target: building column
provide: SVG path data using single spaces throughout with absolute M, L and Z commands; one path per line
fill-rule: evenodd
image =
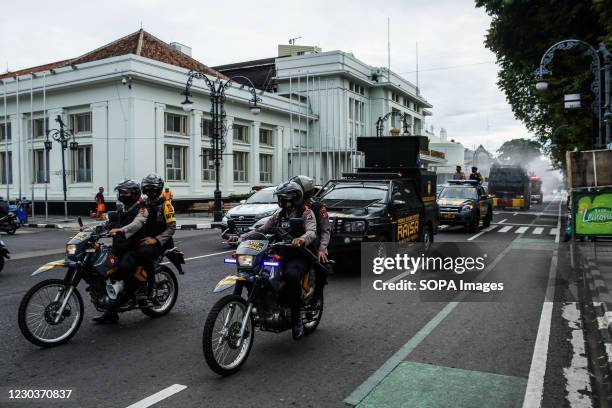
M 222 167 L 221 171 L 222 175 L 221 179 L 222 183 L 222 194 L 227 197 L 234 192 L 233 158 L 233 128 L 234 118 L 226 115 L 225 124 L 227 131 L 224 138 L 225 144 L 225 148 L 222 152 Z
M 286 161 L 286 157 L 284 157 L 284 126 L 277 126 L 274 132 L 273 138 L 273 142 L 275 147 L 275 152 L 273 160 L 273 173 L 272 180 L 275 185 L 281 183 L 284 178 L 283 165 Z
M 105 195 L 107 198 L 114 195 L 113 188 L 110 184 L 110 157 L 109 140 L 108 117 L 108 101 L 103 101 L 89 105 L 92 112 L 92 160 L 93 168 L 92 181 L 95 187 L 104 186 L 105 190 Z
M 155 173 L 165 179 L 166 177 L 165 153 L 164 144 L 165 129 L 164 125 L 165 121 L 165 115 L 166 105 L 161 103 L 155 103 L 155 121 L 154 142 L 155 146 L 154 151 L 154 165 Z
M 251 137 L 250 142 L 251 148 L 249 164 L 249 183 L 253 186 L 260 184 L 259 149 L 259 138 L 260 122 L 253 122 L 251 125 L 251 129 L 250 133 Z
M 202 194 L 202 161 L 201 152 L 202 146 L 201 125 L 203 112 L 198 110 L 193 110 L 190 119 L 189 117 L 190 127 L 190 152 L 191 150 L 190 159 L 190 178 L 190 192 L 194 194 Z
M 11 194 L 16 197 L 22 198 L 27 192 L 27 187 L 29 184 L 27 178 L 27 164 L 31 162 L 27 156 L 27 131 L 24 114 L 23 113 L 9 115 L 11 126 L 11 133 L 12 163 L 13 181 Z

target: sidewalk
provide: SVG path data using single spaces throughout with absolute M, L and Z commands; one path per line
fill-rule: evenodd
M 24 226 L 31 228 L 39 228 L 66 229 L 75 230 L 79 228 L 77 218 L 76 216 L 69 216 L 67 221 L 64 216 L 56 215 L 50 215 L 46 220 L 44 215 L 38 215 L 29 218 L 28 223 Z M 212 217 L 208 216 L 184 214 L 176 214 L 177 222 L 177 229 L 182 230 L 192 230 L 211 229 Z M 97 224 L 101 221 L 93 218 L 82 216 L 82 220 L 85 225 Z

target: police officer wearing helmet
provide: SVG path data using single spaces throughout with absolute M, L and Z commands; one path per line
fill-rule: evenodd
M 146 218 L 141 215 L 141 191 L 140 186 L 135 180 L 124 180 L 115 187 L 115 191 L 117 191 L 117 201 L 122 204 L 117 212 L 117 217 L 116 224 L 109 224 L 110 229 L 109 234 L 113 236 L 113 252 L 119 259 L 119 263 L 117 267 L 116 278 L 124 281 L 124 296 L 130 296 L 135 286 L 133 274 L 137 265 L 135 253 L 139 242 L 143 235 Z M 93 319 L 96 323 L 116 323 L 118 320 L 118 314 L 112 311 L 108 311 L 103 314 Z
M 152 297 L 154 278 L 153 261 L 166 249 L 173 245 L 172 238 L 176 230 L 176 223 L 175 212 L 171 202 L 162 196 L 164 181 L 159 175 L 151 173 L 143 178 L 141 184 L 142 193 L 146 196 L 143 203 L 143 212 L 146 217 L 146 222 L 144 230 L 144 236 L 140 242 L 140 246 L 136 252 L 147 274 L 147 278 L 149 297 Z
M 301 185 L 304 192 L 304 200 L 307 206 L 312 210 L 316 220 L 317 226 L 317 232 L 316 253 L 319 261 L 324 263 L 328 261 L 327 254 L 327 248 L 329 244 L 331 236 L 331 226 L 330 224 L 326 206 L 321 202 L 313 197 L 316 190 L 315 187 L 315 183 L 313 179 L 304 175 L 299 175 L 289 179 Z
M 281 231 L 289 231 L 291 227 L 290 220 L 296 218 L 301 218 L 304 222 L 304 227 L 302 231 L 291 231 L 291 236 L 295 237 L 291 243 L 293 247 L 297 248 L 302 246 L 307 247 L 314 243 L 317 237 L 317 227 L 313 211 L 304 204 L 304 192 L 301 186 L 295 181 L 290 180 L 278 186 L 274 193 L 278 200 L 278 204 L 281 210 L 272 215 L 267 222 L 256 230 L 242 235 L 239 240 L 244 240 L 261 233 L 266 234 Z M 289 251 L 284 254 L 286 260 L 285 263 L 284 278 L 291 309 L 292 325 L 292 333 L 295 340 L 302 338 L 304 334 L 304 327 L 300 314 L 301 292 L 301 282 L 303 275 L 309 270 L 310 262 L 296 251 Z

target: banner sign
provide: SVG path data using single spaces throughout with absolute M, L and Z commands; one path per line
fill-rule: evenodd
M 573 199 L 575 209 L 574 213 L 575 227 L 575 235 L 580 236 L 612 236 L 612 191 L 593 191 L 589 192 L 575 192 Z

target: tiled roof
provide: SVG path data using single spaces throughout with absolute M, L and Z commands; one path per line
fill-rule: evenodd
M 218 76 L 222 78 L 226 78 L 224 75 L 210 68 L 204 64 L 179 51 L 142 29 L 103 46 L 76 58 L 52 63 L 6 73 L 0 75 L 0 78 L 4 78 L 33 73 L 46 71 L 62 67 L 90 62 L 128 54 L 133 54 L 191 70 L 199 71 L 212 76 Z

